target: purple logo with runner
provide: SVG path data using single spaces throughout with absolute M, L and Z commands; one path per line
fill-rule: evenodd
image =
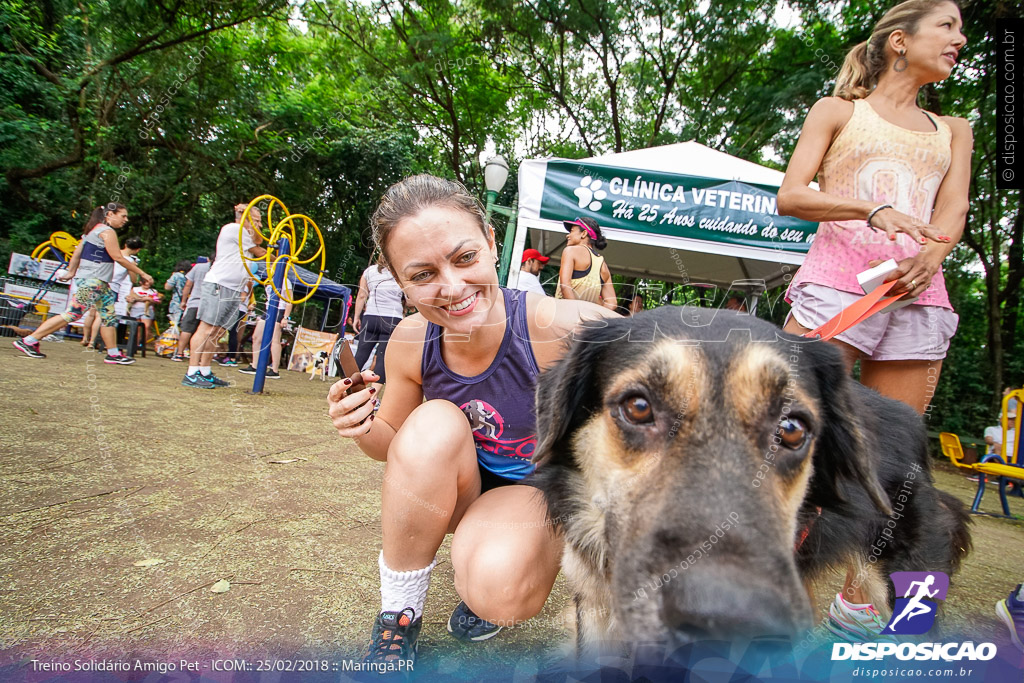
M 919 635 L 926 633 L 933 625 L 936 617 L 938 600 L 945 600 L 949 585 L 949 578 L 944 572 L 906 572 L 895 572 L 890 575 L 894 585 L 896 598 L 891 619 L 882 634 Z

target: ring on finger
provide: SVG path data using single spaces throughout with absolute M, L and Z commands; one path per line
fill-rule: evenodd
M 916 280 L 914 279 L 912 279 L 910 283 L 911 287 L 909 288 L 914 289 L 915 289 L 917 285 L 916 284 Z

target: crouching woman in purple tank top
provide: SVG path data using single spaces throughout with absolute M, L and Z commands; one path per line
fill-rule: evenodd
M 497 255 L 493 228 L 486 224 L 483 208 L 460 183 L 420 174 L 397 183 L 386 192 L 371 221 L 375 246 L 418 313 L 403 320 L 394 330 L 384 360 L 388 379 L 386 395 L 381 402 L 370 387 L 346 397 L 348 379 L 333 385 L 328 400 L 334 426 L 372 458 L 386 462 L 382 499 L 383 549 L 379 559 L 382 605 L 373 629 L 367 662 L 383 664 L 412 659 L 435 555 L 447 533 L 453 533 L 451 552 L 457 590 L 463 601 L 448 620 L 448 631 L 461 640 L 478 641 L 494 637 L 501 627 L 529 619 L 541 611 L 560 567 L 561 541 L 547 521 L 540 491 L 520 482 L 532 471 L 530 459 L 536 444 L 534 394 L 537 374 L 563 356 L 566 338 L 581 320 L 616 314 L 589 302 L 555 299 L 499 287 L 496 269 Z M 373 372 L 364 372 L 367 382 L 377 379 Z

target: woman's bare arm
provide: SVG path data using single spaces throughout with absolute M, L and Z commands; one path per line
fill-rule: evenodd
M 79 242 L 74 251 L 67 268 L 68 274 L 62 279 L 67 280 L 72 278 L 76 272 L 79 266 L 82 251 L 84 247 L 84 239 Z
M 816 175 L 821 164 L 836 135 L 852 116 L 853 107 L 851 103 L 836 97 L 827 97 L 821 99 L 812 106 L 805 121 L 800 138 L 789 162 L 784 179 L 777 196 L 777 206 L 780 214 L 818 222 L 828 221 L 865 220 L 878 204 L 872 201 L 840 197 L 807 187 Z M 871 224 L 885 231 L 893 240 L 897 232 L 905 232 L 919 242 L 924 238 L 945 242 L 940 231 L 910 216 L 892 209 L 886 209 L 875 214 Z
M 136 264 L 135 262 L 122 255 L 116 235 L 112 230 L 108 230 L 101 233 L 100 235 L 104 242 L 108 255 L 117 263 L 131 273 L 138 275 L 142 280 L 148 284 L 152 284 L 153 278 Z
M 573 300 L 578 298 L 571 284 L 572 275 L 574 268 L 574 258 L 576 250 L 574 246 L 567 246 L 563 251 L 559 271 L 558 283 L 563 299 Z
M 618 299 L 613 285 L 611 279 L 611 274 L 606 262 L 604 262 L 601 269 L 602 291 L 601 289 L 602 304 L 605 308 L 614 311 L 618 308 Z
M 343 395 L 348 386 L 343 379 L 332 386 L 328 397 L 329 413 L 340 436 L 352 438 L 362 451 L 375 460 L 386 461 L 389 446 L 397 431 L 415 408 L 423 402 L 420 371 L 426 323 L 422 316 L 417 314 L 403 320 L 392 333 L 384 360 L 387 371 L 387 390 L 377 413 L 371 418 L 373 411 L 373 400 L 378 396 L 367 387 L 348 397 Z M 364 379 L 370 382 L 380 378 L 374 373 L 367 371 L 363 373 Z

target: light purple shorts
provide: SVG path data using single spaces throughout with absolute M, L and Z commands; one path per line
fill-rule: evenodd
M 940 360 L 945 358 L 951 338 L 958 328 L 958 314 L 943 307 L 912 304 L 890 313 L 877 313 L 834 338 L 855 347 L 872 360 L 881 361 L 908 360 Z M 823 324 L 863 296 L 841 291 L 821 285 L 805 283 L 791 291 L 792 307 L 790 314 L 803 327 L 814 329 Z

